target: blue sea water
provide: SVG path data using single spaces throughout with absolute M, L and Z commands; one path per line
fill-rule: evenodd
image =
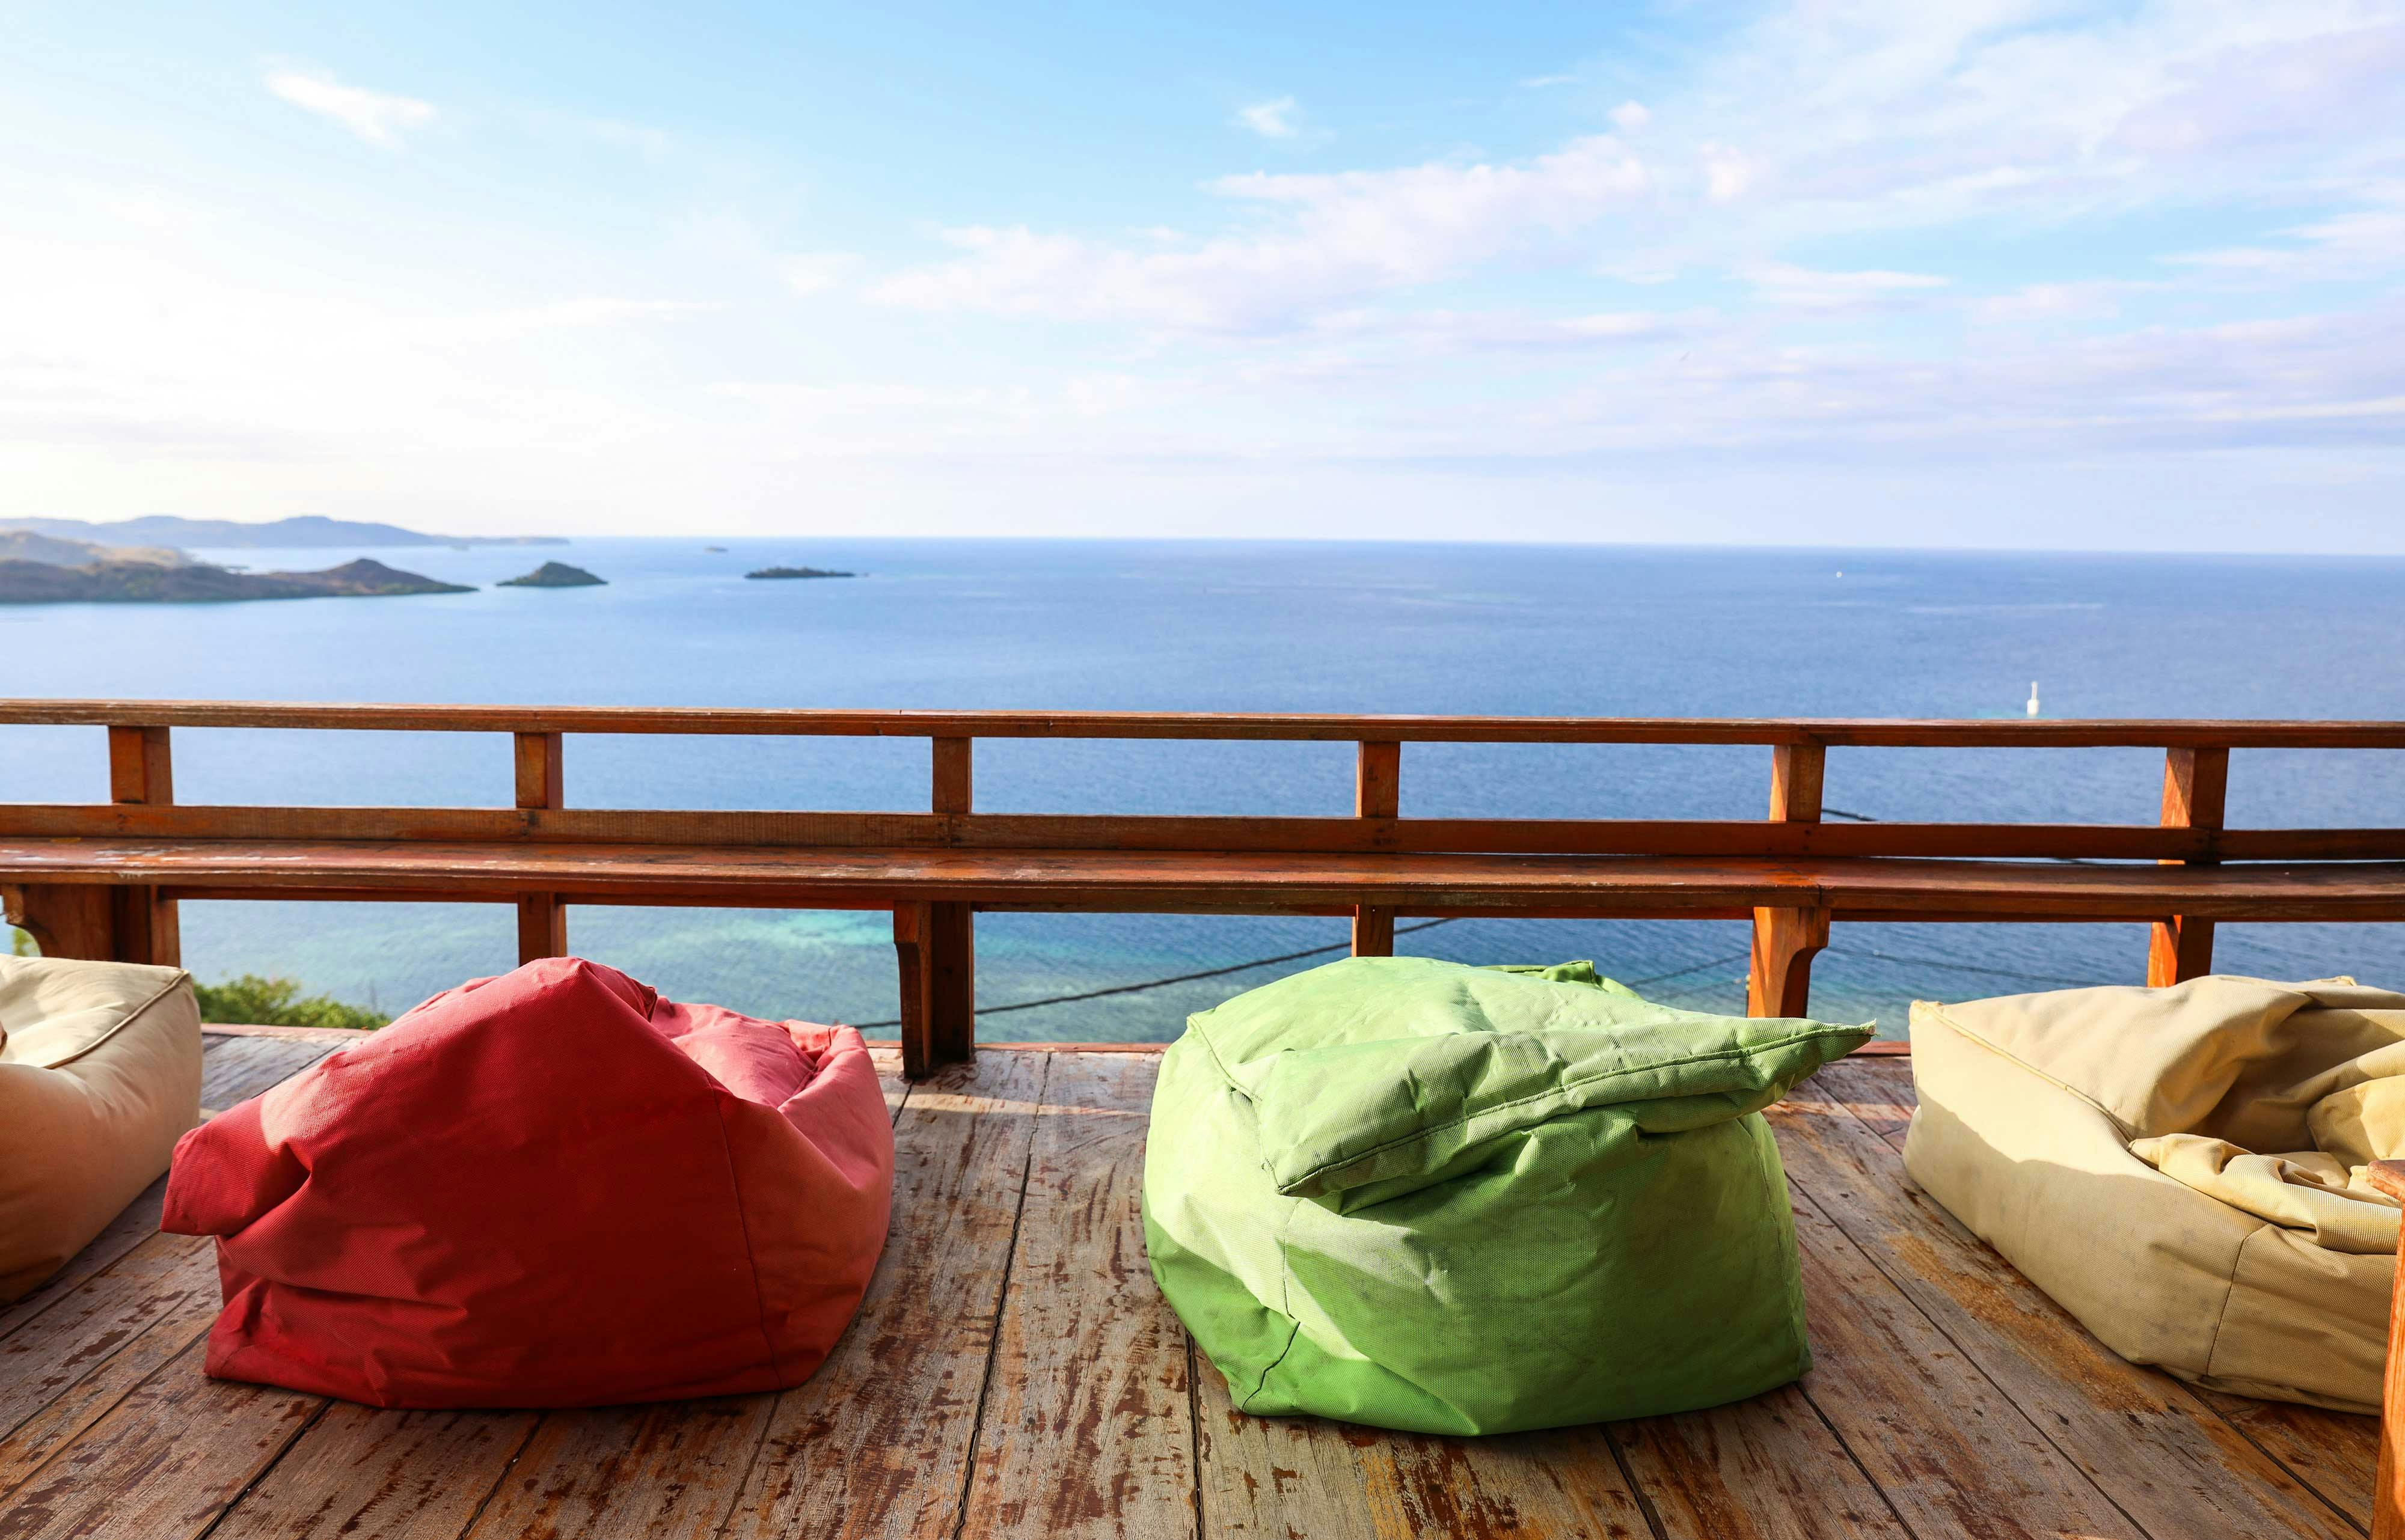
M 781 539 L 583 539 L 567 549 L 204 552 L 259 569 L 325 567 L 359 554 L 479 588 L 463 595 L 209 605 L 0 608 L 8 693 L 51 696 L 569 704 L 2017 718 L 2035 679 L 2046 716 L 2405 718 L 2405 562 L 2392 560 L 1442 545 Z M 891 933 L 883 914 L 575 908 L 570 944 L 679 995 L 770 1015 L 873 1022 L 896 1014 Z M 203 977 L 270 973 L 389 1011 L 513 960 L 513 917 L 500 906 L 191 903 L 183 916 L 187 962 Z M 992 741 L 977 747 L 977 803 L 989 811 L 1329 814 L 1350 809 L 1349 746 Z M 1412 746 L 1403 761 L 1406 816 L 1757 817 L 1766 798 L 1766 748 Z M 929 776 L 924 741 L 572 737 L 567 795 L 582 805 L 923 810 Z M 1840 926 L 1815 971 L 1814 1014 L 1901 1030 L 1907 1001 L 2144 978 L 2143 926 Z M 179 731 L 176 789 L 184 802 L 506 805 L 510 746 L 500 735 Z M 1835 750 L 1828 766 L 1829 806 L 1878 818 L 2152 821 L 2162 759 L 2153 750 Z M 1316 918 L 991 915 L 977 918 L 981 1008 L 1137 983 L 1342 942 L 1343 922 Z M 1735 922 L 1470 920 L 1405 934 L 1399 949 L 1482 963 L 1587 958 L 1655 997 L 1699 1008 L 1742 1009 L 1746 928 Z M 2405 766 L 2381 753 L 2241 751 L 2232 764 L 2233 825 L 2405 824 Z M 987 1039 L 1169 1039 L 1188 1014 L 1314 959 L 1090 1001 L 987 1015 Z M 2261 974 L 2405 980 L 2405 926 L 2225 926 L 2218 965 Z M 0 800 L 97 801 L 106 783 L 98 729 L 0 728 Z M 545 592 L 490 586 L 549 557 L 591 567 L 609 587 Z M 772 561 L 858 569 L 851 581 L 751 582 L 740 574 Z

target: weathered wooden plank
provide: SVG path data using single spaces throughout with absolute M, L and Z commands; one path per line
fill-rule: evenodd
M 944 737 L 1164 738 L 1335 741 L 1781 744 L 1920 747 L 2079 747 L 2405 748 L 2405 721 L 2162 719 L 2007 720 L 1789 718 L 1630 718 L 1223 713 L 875 710 L 831 708 L 738 708 L 16 699 L 0 701 L 0 724 L 49 724 L 259 727 L 395 731 Z
M 43 1313 L 39 1329 L 21 1331 L 0 1341 L 0 1433 L 7 1432 L 155 1323 L 197 1287 L 215 1292 L 216 1279 L 206 1244 L 190 1237 L 154 1235 L 107 1270 L 81 1283 Z
M 183 1237 L 153 1237 L 153 1241 L 45 1314 L 39 1326 L 10 1340 L 0 1363 L 0 1494 L 27 1479 L 57 1451 L 104 1417 L 133 1390 L 206 1331 L 220 1305 L 211 1251 Z
M 2336 1513 L 2172 1377 L 2120 1360 L 1907 1181 L 1898 1153 L 1826 1089 L 1808 1080 L 1770 1113 L 1791 1181 L 1875 1260 L 1882 1272 L 2119 1508 L 2152 1535 L 2347 1536 L 2356 1533 Z
M 2056 1535 L 2145 1540 L 2145 1533 L 1928 1318 L 1808 1197 L 1798 1191 L 1793 1201 L 1805 1295 L 1818 1307 L 1810 1314 L 1816 1365 L 1804 1391 L 1898 1515 L 1918 1534 L 1978 1536 L 1983 1540 L 2029 1540 Z
M 1202 1536 L 1278 1540 L 1298 1536 L 1367 1540 L 1412 1540 L 1439 1535 L 1471 1540 L 1642 1540 L 1653 1533 L 1600 1426 L 1470 1439 L 1384 1432 L 1315 1418 L 1258 1418 L 1235 1411 L 1223 1378 L 1197 1352 L 1194 1370 Z
M 719 1533 L 744 1483 L 778 1400 L 773 1393 L 665 1404 L 554 1412 L 542 1418 L 468 1533 L 470 1540 L 541 1536 L 548 1540 L 703 1540 Z M 493 1465 L 489 1457 L 477 1462 L 470 1478 Z
M 1666 1540 L 1909 1540 L 1912 1532 L 1904 1527 L 1816 1410 L 1801 1385 L 1789 1385 L 1739 1404 L 1675 1416 L 1614 1424 L 1610 1433 Z
M 897 1122 L 897 1167 L 893 1222 L 887 1248 L 859 1316 L 829 1359 L 809 1383 L 781 1396 L 724 1533 L 748 1537 L 949 1534 L 959 1513 L 1046 1074 L 1056 1056 L 996 1052 L 913 1085 Z
M 201 1096 L 203 1108 L 218 1113 L 264 1092 L 339 1049 L 343 1044 L 310 1040 L 263 1037 L 204 1037 L 204 1071 Z
M 1146 1263 L 1141 1212 L 1141 1182 L 1148 1110 L 1159 1061 L 1153 1055 L 1073 1055 L 1056 1060 L 1049 1071 L 969 1487 L 963 1536 L 1191 1536 L 1194 1526 L 1193 1433 L 1186 1333 L 1152 1281 Z
M 204 1344 L 197 1340 L 135 1388 L 85 1433 L 54 1453 L 10 1494 L 0 1510 L 0 1538 L 18 1540 L 191 1540 L 206 1532 L 232 1499 L 271 1465 L 326 1404 L 316 1396 L 207 1379 L 199 1369 Z
M 1813 1078 L 1818 1085 L 1900 1151 L 1918 1101 L 1907 1057 L 1880 1059 L 1851 1058 L 1823 1067 Z
M 2369 1529 L 2372 1519 L 2374 1485 L 2379 1450 L 2380 1420 L 2285 1403 L 2266 1401 L 2198 1388 L 2200 1397 L 2299 1479 L 2359 1527 Z
M 459 1535 L 493 1491 L 538 1420 L 531 1412 L 392 1411 L 335 1401 L 252 1488 L 242 1495 L 212 1533 L 212 1540 L 397 1540 L 406 1537 L 448 1540 Z M 530 1526 L 511 1533 L 541 1533 Z
M 1393 819 L 1377 824 L 1344 817 L 757 811 L 692 809 L 333 807 L 0 804 L 0 834 L 20 837 L 648 844 L 732 846 L 1288 851 L 1403 851 L 1607 855 L 2284 861 L 2405 859 L 2405 831 L 2397 828 L 2219 829 L 2157 825 L 1962 822 L 1784 823 L 1752 819 Z
M 552 891 L 580 902 L 709 900 L 725 903 L 863 905 L 949 902 L 1102 909 L 1343 912 L 1365 903 L 1408 911 L 1721 912 L 1729 907 L 1827 908 L 1844 917 L 1906 912 L 1925 920 L 2026 915 L 2071 919 L 2132 919 L 2170 911 L 2210 918 L 2405 919 L 2405 863 L 2360 861 L 2305 864 L 2117 866 L 1997 861 L 1567 857 L 1502 854 L 1089 851 L 401 843 L 95 840 L 0 840 L 0 869 L 49 884 L 146 882 L 189 891 L 413 893 L 459 896 Z

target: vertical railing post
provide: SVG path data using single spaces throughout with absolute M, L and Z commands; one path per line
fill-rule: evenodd
M 901 1031 L 906 1074 L 917 1078 L 950 1063 L 968 1061 L 975 1053 L 975 976 L 974 908 L 969 903 L 948 901 L 905 904 L 894 911 L 894 931 L 901 990 Z M 973 811 L 973 740 L 965 737 L 936 737 L 932 748 L 932 809 L 939 820 L 940 837 L 949 844 L 957 836 L 953 820 Z
M 564 806 L 563 735 L 556 733 L 518 733 L 514 735 L 515 806 L 524 811 L 552 810 Z M 568 955 L 565 904 L 556 893 L 525 893 L 517 898 L 519 963 Z
M 1362 741 L 1357 744 L 1355 818 L 1384 822 L 1386 828 L 1371 824 L 1371 844 L 1382 845 L 1399 811 L 1399 741 Z M 1361 904 L 1355 907 L 1352 925 L 1352 955 L 1358 957 L 1386 957 L 1394 955 L 1395 911 L 1389 906 Z
M 2224 826 L 2229 755 L 2228 748 L 2175 749 L 2167 749 L 2159 823 L 2165 827 L 2219 830 Z M 2149 951 L 2148 986 L 2163 987 L 2212 973 L 2215 926 L 2212 920 L 2175 916 L 2154 923 Z
M 180 931 L 176 902 L 154 885 L 114 886 L 109 891 L 111 942 L 108 954 L 118 961 L 180 966 Z M 165 805 L 174 803 L 170 731 L 166 726 L 112 726 L 107 729 L 111 803 L 126 805 Z
M 1794 1017 L 1807 1014 L 1811 960 L 1829 942 L 1829 910 L 1824 906 L 1754 908 L 1748 995 L 1748 1015 L 1758 1017 Z M 1768 818 L 1773 822 L 1821 822 L 1826 747 L 1817 742 L 1775 745 Z

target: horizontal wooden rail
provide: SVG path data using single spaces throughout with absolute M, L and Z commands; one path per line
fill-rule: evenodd
M 2055 720 L 1610 718 L 1076 711 L 1064 712 L 416 705 L 19 699 L 0 701 L 0 724 L 555 734 L 1314 741 L 1658 744 L 1858 747 L 2405 749 L 2405 722 L 2142 719 Z
M 2405 828 L 2226 829 L 2189 826 L 1882 822 L 1841 824 L 1723 819 L 1389 819 L 1371 826 L 1360 818 L 864 813 L 576 808 L 459 808 L 0 804 L 0 837 L 541 842 L 764 847 L 1330 852 L 1476 852 L 1582 855 L 1837 857 L 2219 861 L 2405 861 Z
M 514 905 L 522 960 L 566 953 L 570 903 L 890 909 L 900 980 L 904 1060 L 914 1076 L 974 1051 L 976 913 L 1001 910 L 1348 916 L 1356 954 L 1390 953 L 1398 917 L 1744 918 L 1753 927 L 1748 1008 L 1758 1015 L 1805 1015 L 1811 965 L 1835 921 L 2147 922 L 2150 982 L 2169 985 L 2210 972 L 2215 926 L 2222 921 L 2405 921 L 2405 828 L 2222 828 L 2233 749 L 2405 749 L 2405 721 L 1537 718 L 1113 712 L 900 711 L 0 700 L 0 724 L 105 727 L 110 775 L 107 803 L 0 805 L 0 903 L 53 955 L 177 961 L 177 903 L 191 899 L 490 903 Z M 1002 814 L 975 809 L 972 767 L 978 737 L 1327 742 L 1356 746 L 1351 818 Z M 1404 745 L 1444 743 L 1766 746 L 1772 773 L 1765 817 L 1741 819 L 1405 818 Z M 930 793 L 924 811 L 862 812 L 570 807 L 570 735 L 637 735 L 930 738 Z M 187 805 L 175 800 L 170 738 L 176 728 L 502 733 L 513 738 L 514 805 L 428 807 Z M 1833 748 L 2152 748 L 2165 764 L 2158 819 L 2152 824 L 1825 821 L 1821 798 Z

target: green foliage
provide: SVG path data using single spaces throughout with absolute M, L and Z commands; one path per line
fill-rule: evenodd
M 30 933 L 15 927 L 8 927 L 10 938 L 10 955 L 21 958 L 37 956 L 38 952 Z
M 204 1022 L 213 1023 L 372 1029 L 388 1024 L 390 1016 L 320 995 L 302 998 L 298 982 L 285 978 L 271 979 L 253 974 L 246 974 L 217 985 L 194 984 Z

